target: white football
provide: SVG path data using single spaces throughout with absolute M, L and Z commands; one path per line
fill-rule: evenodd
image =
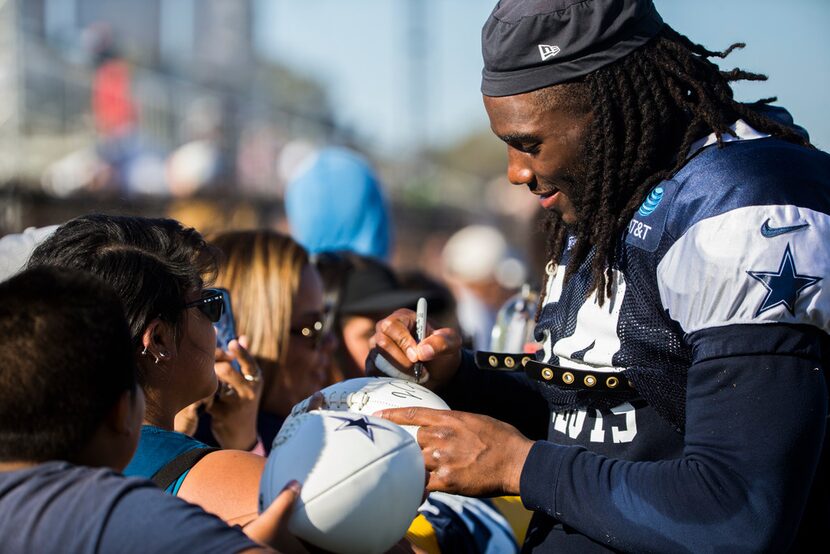
M 321 390 L 328 410 L 345 411 L 369 415 L 386 408 L 419 407 L 448 410 L 449 406 L 438 396 L 428 389 L 413 382 L 395 378 L 379 377 L 362 377 L 347 380 L 331 385 Z M 306 412 L 311 398 L 309 397 L 294 406 L 289 417 Z M 417 426 L 403 426 L 417 441 Z
M 260 512 L 274 500 L 289 481 L 295 479 L 303 485 L 289 520 L 288 528 L 291 533 L 323 549 L 347 554 L 384 552 L 403 537 L 417 512 L 424 491 L 425 469 L 420 448 L 410 435 L 399 426 L 383 419 L 359 414 L 321 410 L 300 414 L 287 420 L 276 437 L 261 478 L 259 501 Z

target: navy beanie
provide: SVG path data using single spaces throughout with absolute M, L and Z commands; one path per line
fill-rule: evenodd
M 523 93 L 568 81 L 588 74 L 625 56 L 654 37 L 663 28 L 663 21 L 651 0 L 500 0 L 482 29 L 482 50 L 484 61 L 481 90 L 486 96 L 507 96 Z

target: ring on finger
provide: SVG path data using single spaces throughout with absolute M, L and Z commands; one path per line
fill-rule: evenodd
M 251 374 L 243 373 L 245 380 L 251 383 L 258 383 L 261 379 L 262 374 L 261 370 L 258 366 L 254 366 L 254 373 Z

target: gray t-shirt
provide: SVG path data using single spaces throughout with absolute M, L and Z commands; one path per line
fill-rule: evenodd
M 0 473 L 0 553 L 88 553 L 209 552 L 234 553 L 257 546 L 237 527 L 230 527 L 217 517 L 176 497 L 164 493 L 147 480 L 124 477 L 108 469 L 75 466 L 65 462 L 54 461 L 21 470 Z

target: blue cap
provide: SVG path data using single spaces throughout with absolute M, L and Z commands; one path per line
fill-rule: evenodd
M 383 259 L 388 257 L 391 244 L 391 232 L 387 206 L 382 194 L 380 184 L 373 170 L 363 158 L 344 148 L 329 147 L 321 150 L 309 168 L 287 184 L 285 201 L 286 213 L 293 237 L 311 253 L 346 250 Z

